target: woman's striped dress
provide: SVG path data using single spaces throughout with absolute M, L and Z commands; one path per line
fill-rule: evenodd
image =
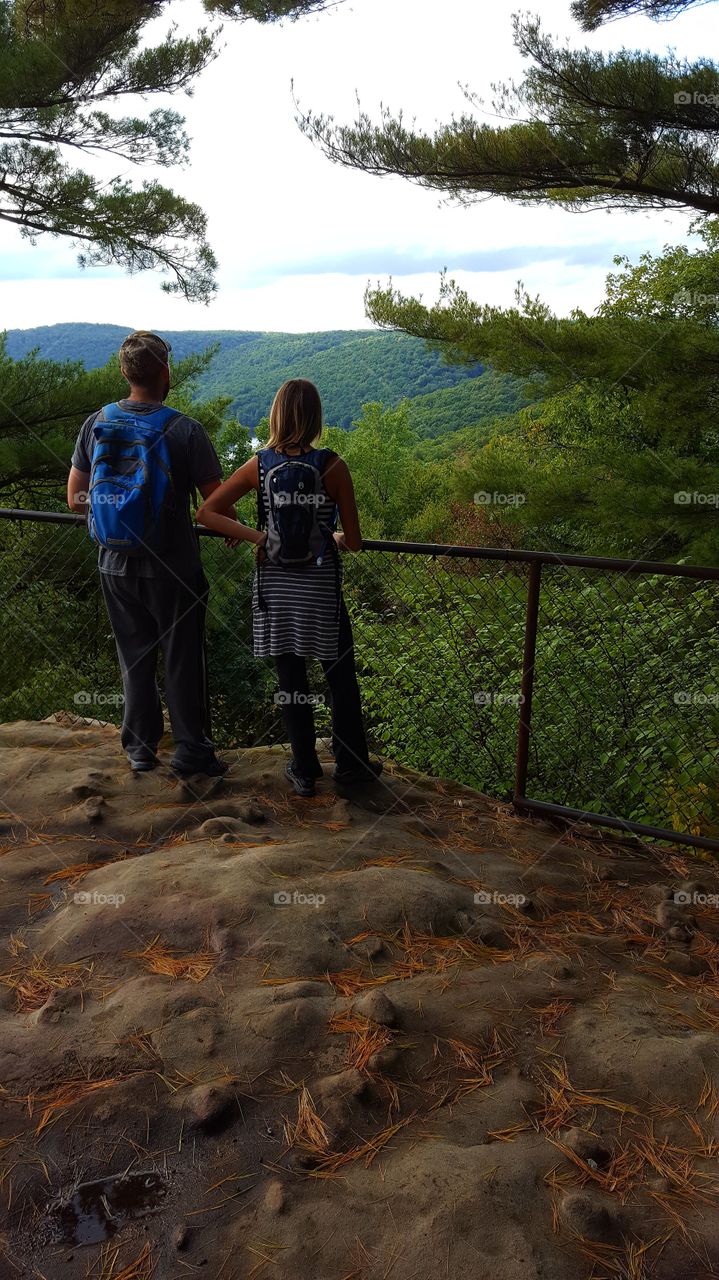
M 334 660 L 338 655 L 339 604 L 342 581 L 342 570 L 339 555 L 332 539 L 321 565 L 312 562 L 305 566 L 290 568 L 265 561 L 256 569 L 253 586 L 253 636 L 255 657 L 270 657 L 288 653 L 325 660 Z M 336 513 L 335 503 L 324 490 L 318 510 L 319 520 L 332 528 Z M 262 460 L 259 456 L 259 484 L 263 485 Z

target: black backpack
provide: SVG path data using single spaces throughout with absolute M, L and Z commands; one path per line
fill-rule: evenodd
M 322 482 L 322 471 L 332 451 L 326 449 L 309 451 L 302 455 L 293 457 L 268 448 L 258 452 L 260 479 L 258 495 L 259 527 L 267 530 L 267 539 L 264 550 L 269 563 L 292 567 L 313 564 L 321 564 L 331 544 L 336 515 L 329 524 L 320 517 L 320 508 L 328 498 Z

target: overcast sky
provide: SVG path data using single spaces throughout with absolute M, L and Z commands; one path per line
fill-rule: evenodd
M 222 53 L 197 82 L 193 98 L 178 97 L 171 104 L 186 114 L 193 145 L 188 168 L 155 171 L 160 179 L 203 205 L 209 215 L 209 237 L 220 261 L 219 295 L 208 307 L 162 294 L 158 274 L 146 273 L 129 279 L 113 268 L 78 271 L 72 243 L 43 237 L 34 248 L 9 226 L 0 222 L 0 328 L 14 328 L 78 320 L 157 328 L 234 328 L 294 331 L 367 327 L 362 296 L 368 279 L 385 281 L 390 274 L 401 289 L 436 296 L 439 271 L 446 266 L 476 300 L 510 304 L 517 279 L 563 313 L 576 306 L 590 311 L 602 297 L 604 279 L 615 252 L 637 255 L 687 238 L 689 217 L 681 212 L 570 212 L 491 199 L 465 209 L 441 204 L 439 195 L 394 178 L 375 178 L 332 165 L 296 128 L 291 81 L 300 104 L 348 121 L 355 117 L 357 93 L 364 109 L 375 115 L 382 102 L 430 127 L 467 108 L 459 83 L 469 84 L 491 112 L 492 82 L 520 76 L 523 64 L 512 45 L 511 16 L 517 5 L 505 0 L 486 5 L 470 0 L 348 0 L 336 10 L 284 26 L 226 25 Z M 569 16 L 569 0 L 542 0 L 536 7 L 547 31 L 608 50 L 624 46 L 662 51 L 670 44 L 686 57 L 703 57 L 712 46 L 712 10 L 699 7 L 670 24 L 637 18 L 611 24 L 591 36 L 579 32 Z M 174 0 L 170 12 L 184 33 L 206 21 L 196 0 Z M 154 171 L 127 165 L 121 175 L 141 179 Z M 96 170 L 109 176 L 116 171 L 104 162 Z

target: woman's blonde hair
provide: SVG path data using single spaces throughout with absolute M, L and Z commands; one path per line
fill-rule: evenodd
M 267 447 L 281 451 L 289 447 L 309 448 L 321 434 L 323 422 L 322 404 L 318 390 L 312 382 L 304 379 L 292 379 L 285 382 L 279 389 L 274 399 L 270 414 L 270 428 Z

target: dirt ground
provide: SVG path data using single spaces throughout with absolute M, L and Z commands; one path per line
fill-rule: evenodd
M 327 769 L 314 800 L 289 794 L 279 748 L 234 753 L 227 779 L 179 784 L 166 768 L 132 777 L 112 727 L 59 721 L 0 726 L 0 1274 L 3 1280 L 255 1280 L 582 1280 L 589 1277 L 703 1280 L 719 1275 L 719 897 L 717 864 L 687 853 L 524 820 L 480 794 L 390 766 L 378 786 L 340 795 Z

